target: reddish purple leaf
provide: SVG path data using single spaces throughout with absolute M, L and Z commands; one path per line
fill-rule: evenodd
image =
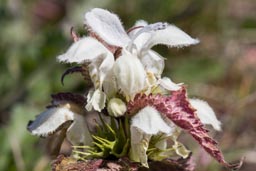
M 200 145 L 214 158 L 220 163 L 227 167 L 235 170 L 240 168 L 242 164 L 242 160 L 239 162 L 234 164 L 230 164 L 225 161 L 223 155 L 217 146 L 217 142 L 214 140 L 207 134 L 208 130 L 206 130 L 198 117 L 195 112 L 195 110 L 190 104 L 188 100 L 185 87 L 184 87 L 177 91 L 173 91 L 170 96 L 156 95 L 151 94 L 147 96 L 144 94 L 139 94 L 135 97 L 134 101 L 129 102 L 128 106 L 128 110 L 130 114 L 134 114 L 138 112 L 138 111 L 146 106 L 152 106 L 156 108 L 160 112 L 173 121 L 176 125 L 185 130 L 192 135 L 195 140 L 197 140 Z

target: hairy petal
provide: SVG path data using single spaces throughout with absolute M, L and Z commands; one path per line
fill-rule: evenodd
M 114 60 L 113 56 L 110 56 L 102 55 L 97 58 L 92 60 L 90 64 L 88 66 L 89 74 L 91 79 L 93 83 L 95 88 L 98 89 L 102 89 L 102 85 L 108 73 L 109 72 L 110 72 L 114 64 Z
M 118 16 L 106 10 L 97 8 L 95 8 L 85 14 L 85 24 L 90 27 L 89 28 L 105 41 L 109 44 L 112 45 L 122 47 L 126 46 L 127 44 L 130 40 L 124 29 Z
M 117 80 L 117 83 L 122 92 L 129 98 L 133 98 L 135 94 L 141 91 L 145 88 L 146 84 L 146 74 L 143 66 L 139 59 L 135 56 L 131 54 L 127 51 L 123 51 L 123 54 L 116 61 L 114 65 L 113 70 L 115 76 Z
M 90 61 L 102 55 L 106 56 L 108 58 L 114 58 L 111 52 L 105 47 L 97 40 L 93 38 L 89 37 L 84 37 L 79 40 L 71 45 L 71 46 L 67 51 L 67 52 L 63 54 L 58 56 L 57 58 L 59 62 L 72 63 L 77 63 L 82 64 L 86 62 Z
M 146 107 L 140 110 L 131 120 L 131 126 L 139 128 L 139 129 L 148 134 L 156 135 L 157 134 L 161 132 L 163 133 L 170 134 L 173 132 L 172 128 L 168 126 L 161 116 L 161 115 L 155 108 L 150 106 L 146 106 Z
M 217 119 L 215 114 L 213 110 L 209 105 L 208 103 L 202 100 L 196 99 L 189 99 L 189 101 L 193 107 L 197 110 L 196 113 L 199 118 L 203 124 L 207 124 L 212 125 L 213 128 L 218 131 L 221 131 L 221 122 Z
M 109 99 L 115 96 L 115 95 L 118 91 L 118 87 L 117 83 L 113 70 L 110 70 L 110 72 L 108 72 L 103 82 L 103 89 L 106 94 L 108 98 Z
M 90 90 L 87 96 L 87 101 L 86 110 L 89 111 L 93 110 L 93 109 L 99 112 L 105 107 L 106 99 L 106 94 L 102 91 L 100 89 L 96 89 L 94 92 L 94 90 Z
M 46 137 L 58 131 L 58 128 L 62 126 L 65 123 L 69 121 L 73 121 L 74 117 L 74 113 L 66 108 L 64 107 L 62 108 L 52 108 L 48 109 L 37 116 L 35 120 L 29 123 L 27 129 L 34 135 L 45 137 Z
M 172 134 L 175 130 L 172 125 L 169 126 L 162 117 L 160 113 L 153 107 L 149 106 L 145 106 L 147 107 L 142 108 L 136 115 L 132 117 L 131 121 L 131 125 L 130 129 L 131 133 L 131 143 L 130 158 L 135 161 L 137 162 L 141 162 L 145 167 L 148 167 L 147 160 L 147 156 L 146 152 L 147 152 L 150 140 L 153 135 L 162 134 L 168 135 Z
M 176 91 L 180 89 L 181 87 L 182 89 L 181 85 L 182 83 L 177 84 L 173 82 L 172 81 L 171 79 L 167 77 L 162 77 L 164 78 L 159 79 L 159 85 L 163 87 L 165 89 L 169 91 Z
M 131 126 L 130 128 L 131 136 L 131 147 L 129 153 L 129 157 L 132 161 L 139 162 L 145 167 L 149 167 L 148 164 L 148 157 L 146 153 L 149 146 L 149 143 L 151 136 L 150 134 L 147 134 L 139 129 L 135 127 Z
M 156 45 L 161 44 L 166 45 L 170 47 L 181 47 L 188 46 L 199 43 L 199 40 L 191 38 L 190 36 L 175 26 L 173 25 L 168 25 L 166 28 L 157 30 L 153 32 L 152 31 L 152 36 L 150 40 L 146 42 L 143 47 L 143 50 L 147 50 Z
M 153 50 L 149 50 L 147 53 L 142 56 L 139 57 L 146 71 L 152 73 L 157 77 L 160 78 L 162 73 L 164 69 L 165 64 L 164 62 L 164 58 L 160 55 L 154 51 Z
M 83 144 L 90 145 L 92 141 L 89 131 L 86 124 L 84 116 L 80 113 L 75 113 L 78 111 L 76 105 L 67 103 L 67 104 L 56 107 L 53 107 L 49 108 L 45 111 L 38 115 L 34 121 L 30 121 L 28 124 L 27 129 L 34 135 L 45 137 L 46 137 L 53 134 L 57 131 L 64 128 L 68 128 L 66 134 L 68 139 L 73 145 L 77 145 L 81 143 Z M 79 129 L 82 127 L 84 129 Z

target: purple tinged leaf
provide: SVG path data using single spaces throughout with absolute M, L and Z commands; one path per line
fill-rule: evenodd
M 177 91 L 173 91 L 170 96 L 157 95 L 153 95 L 137 94 L 133 101 L 128 102 L 128 114 L 134 114 L 138 111 L 146 106 L 152 106 L 156 108 L 160 112 L 181 128 L 185 130 L 192 135 L 192 136 L 205 150 L 207 152 L 220 163 L 225 166 L 233 170 L 236 170 L 240 168 L 243 162 L 243 158 L 239 163 L 231 164 L 226 162 L 222 153 L 217 146 L 217 142 L 208 135 L 208 130 L 204 128 L 204 126 L 198 117 L 195 112 L 196 111 L 191 105 L 188 100 L 185 87 L 183 87 Z

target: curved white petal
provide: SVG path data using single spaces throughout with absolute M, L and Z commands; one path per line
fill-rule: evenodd
M 113 71 L 117 80 L 118 87 L 119 87 L 124 94 L 128 97 L 133 98 L 135 94 L 143 90 L 146 86 L 146 73 L 142 64 L 138 58 L 127 51 L 123 51 L 122 53 L 123 53 L 116 61 L 113 68 Z
M 166 77 L 162 77 L 164 78 L 159 79 L 159 85 L 163 87 L 165 89 L 171 91 L 176 91 L 180 89 L 182 84 L 182 83 L 177 84 L 173 82 L 170 78 Z
M 160 133 L 164 133 L 164 134 L 168 135 L 172 134 L 175 130 L 175 128 L 169 126 L 164 120 L 161 116 L 161 115 L 155 108 L 148 106 L 138 112 L 131 120 L 131 125 L 130 129 L 131 135 L 131 147 L 129 155 L 130 159 L 137 162 L 141 162 L 142 166 L 148 167 L 147 161 L 148 157 L 146 153 L 148 148 L 151 137 Z M 162 148 L 166 148 L 166 143 L 164 140 L 163 142 L 159 142 L 159 144 L 156 144 Z
M 136 162 L 140 162 L 144 167 L 148 167 L 148 157 L 147 152 L 146 154 L 149 144 L 150 140 L 152 135 L 144 133 L 143 131 L 138 129 L 139 128 L 134 127 L 130 127 L 131 137 L 131 147 L 129 153 L 129 159 Z
M 111 45 L 122 47 L 124 47 L 130 40 L 119 19 L 118 16 L 106 10 L 97 8 L 95 8 L 85 14 L 85 24 L 87 24 L 90 28 L 94 32 L 99 36 L 105 41 Z
M 171 134 L 174 130 L 169 126 L 161 116 L 161 115 L 155 108 L 148 106 L 138 112 L 131 120 L 131 127 L 135 127 L 147 134 L 155 135 L 159 133 Z
M 114 57 L 111 55 L 104 54 L 99 56 L 98 57 L 98 58 L 92 60 L 88 67 L 89 67 L 89 71 L 90 77 L 92 81 L 94 84 L 94 88 L 98 89 L 102 89 L 102 85 L 104 81 L 106 76 L 107 76 L 108 72 L 110 72 L 114 64 Z
M 81 114 L 76 113 L 75 111 L 77 110 L 77 106 L 72 106 L 71 104 L 68 104 L 57 107 L 53 107 L 48 109 L 37 116 L 35 120 L 28 124 L 28 130 L 34 135 L 41 136 L 45 137 L 50 135 L 59 129 L 62 129 L 62 126 L 67 123 L 68 128 L 66 134 L 68 139 L 72 144 L 73 145 L 78 145 L 80 144 L 89 145 L 93 142 L 91 137 L 85 121 L 85 117 Z
M 89 37 L 86 37 L 82 38 L 78 41 L 72 44 L 70 48 L 68 49 L 66 53 L 63 54 L 58 56 L 57 58 L 59 62 L 72 63 L 83 63 L 87 61 L 90 61 L 102 55 L 104 55 L 110 58 L 114 58 L 111 52 L 104 46 L 98 41 L 96 39 Z
M 164 62 L 164 58 L 160 55 L 154 51 L 153 50 L 149 50 L 145 55 L 139 57 L 146 71 L 152 73 L 157 77 L 160 77 L 164 69 L 165 64 Z
M 59 107 L 55 108 L 50 108 L 38 115 L 35 120 L 28 125 L 28 129 L 33 135 L 42 136 L 44 137 L 49 135 L 57 131 L 60 126 L 69 121 L 73 121 L 75 113 L 64 107 Z
M 91 111 L 93 109 L 100 112 L 105 106 L 106 100 L 106 94 L 100 90 L 98 89 L 97 88 L 94 92 L 93 90 L 89 91 L 89 92 L 87 96 L 87 103 L 86 107 L 87 111 Z
M 115 78 L 115 76 L 113 70 L 110 70 L 110 72 L 108 72 L 103 82 L 103 89 L 105 93 L 106 94 L 108 99 L 109 99 L 115 96 L 115 95 L 118 91 L 117 82 Z
M 207 124 L 212 125 L 215 130 L 220 131 L 221 131 L 221 122 L 217 119 L 215 114 L 213 110 L 209 105 L 208 103 L 202 100 L 196 99 L 190 99 L 189 101 L 193 107 L 197 110 L 196 112 L 199 118 L 203 124 Z
M 150 32 L 153 34 L 151 39 L 145 44 L 144 45 L 143 50 L 147 50 L 156 45 L 161 44 L 166 45 L 170 47 L 180 47 L 187 46 L 199 43 L 199 40 L 191 38 L 190 36 L 175 26 L 173 25 L 168 25 L 165 29 L 161 29 L 154 31 Z M 145 33 L 140 33 L 143 34 Z

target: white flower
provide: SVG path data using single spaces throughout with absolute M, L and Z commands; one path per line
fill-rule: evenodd
M 164 68 L 164 58 L 150 49 L 153 45 L 162 44 L 172 47 L 180 47 L 198 43 L 198 40 L 194 39 L 176 27 L 175 26 L 164 23 L 147 24 L 146 22 L 139 22 L 136 24 L 142 24 L 142 28 L 134 30 L 128 35 L 124 29 L 117 15 L 113 14 L 106 10 L 95 8 L 85 14 L 85 22 L 91 32 L 99 36 L 100 40 L 97 40 L 92 37 L 85 37 L 80 39 L 71 46 L 66 53 L 57 57 L 60 62 L 73 63 L 73 62 L 81 64 L 85 62 L 90 62 L 89 69 L 89 73 L 94 85 L 95 90 L 99 90 L 102 91 L 102 86 L 106 86 L 106 90 L 111 91 L 111 93 L 106 92 L 105 94 L 112 95 L 117 91 L 115 87 L 111 88 L 108 83 L 103 83 L 110 81 L 106 79 L 106 77 L 119 79 L 117 87 L 122 89 L 122 93 L 126 91 L 127 86 L 124 86 L 122 79 L 127 80 L 132 79 L 123 77 L 122 74 L 111 72 L 114 65 L 114 57 L 108 46 L 104 46 L 106 43 L 111 46 L 115 47 L 119 47 L 123 48 L 121 56 L 127 56 L 127 50 L 131 54 L 139 58 L 139 59 L 142 64 L 138 64 L 138 60 L 134 60 L 134 66 L 139 66 L 133 70 L 141 71 L 142 65 L 146 71 L 153 74 L 159 79 Z M 132 85 L 136 90 L 127 92 L 131 98 L 139 90 L 144 88 L 147 81 L 147 77 L 144 77 L 144 71 L 140 78 L 145 79 Z M 121 61 L 125 58 L 119 57 L 123 59 L 117 62 L 123 66 Z M 130 77 L 130 74 L 124 75 Z M 104 108 L 98 108 L 101 110 Z M 115 79 L 112 80 L 114 83 Z M 99 104 L 98 106 L 103 106 Z
M 208 103 L 202 100 L 196 99 L 190 99 L 189 101 L 193 107 L 197 110 L 196 113 L 199 118 L 203 124 L 208 124 L 212 126 L 215 130 L 220 131 L 221 131 L 221 122 L 217 119 L 215 114 L 213 110 L 209 105 Z
M 129 155 L 130 159 L 134 161 L 139 162 L 146 167 L 148 167 L 148 157 L 146 153 L 148 148 L 151 137 L 154 135 L 160 134 L 171 135 L 175 130 L 174 126 L 171 123 L 167 124 L 167 122 L 163 120 L 160 113 L 154 108 L 149 106 L 147 106 L 138 112 L 131 120 L 131 124 L 130 128 L 131 134 L 131 147 Z M 164 146 L 164 142 L 162 145 Z
M 48 109 L 37 116 L 36 119 L 28 124 L 28 130 L 34 135 L 42 136 L 45 137 L 50 135 L 63 128 L 64 127 L 68 128 L 66 134 L 68 140 L 74 145 L 84 144 L 85 145 L 91 145 L 92 141 L 92 139 L 89 131 L 84 117 L 85 113 L 81 110 L 74 104 L 70 103 L 65 103 L 67 104 L 59 105 L 58 107 L 54 107 L 48 108 Z
M 142 65 L 146 71 L 153 74 L 159 79 L 164 69 L 164 58 L 154 51 L 149 49 L 154 46 L 158 44 L 163 44 L 172 47 L 179 47 L 188 46 L 200 42 L 196 39 L 192 38 L 188 35 L 175 26 L 167 23 L 162 23 L 160 22 L 152 24 L 148 24 L 144 21 L 138 21 L 134 27 L 142 27 L 132 30 L 128 35 L 125 31 L 118 16 L 103 9 L 95 8 L 85 14 L 85 23 L 93 33 L 95 33 L 108 44 L 114 46 L 124 48 L 123 52 L 127 53 L 127 51 L 139 58 Z M 120 74 L 116 76 L 118 80 L 125 79 L 124 77 L 120 78 Z

